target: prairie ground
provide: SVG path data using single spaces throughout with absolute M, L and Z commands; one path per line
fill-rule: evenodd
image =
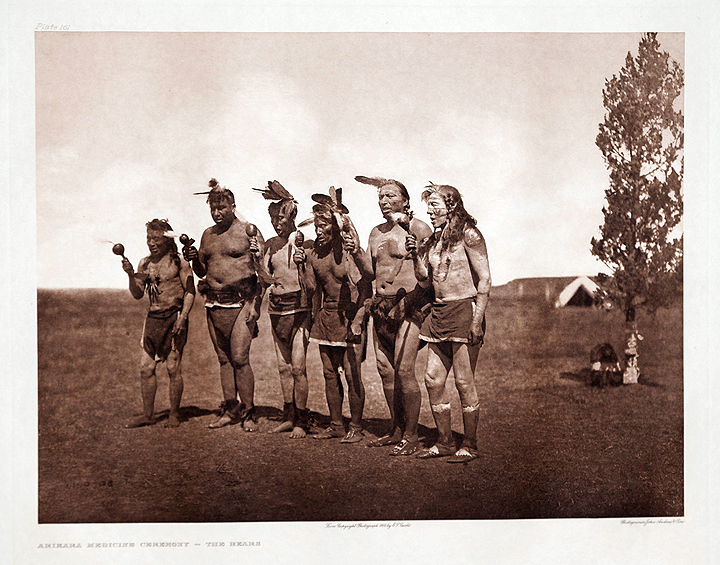
M 389 417 L 372 353 L 363 366 L 366 400 L 364 419 L 367 440 L 351 445 L 267 433 L 281 412 L 282 398 L 267 314 L 264 310 L 250 354 L 256 377 L 255 399 L 261 416 L 259 432 L 246 434 L 239 425 L 213 430 L 207 428 L 221 400 L 218 363 L 209 340 L 201 298 L 191 312 L 189 338 L 183 362 L 185 389 L 182 404 L 183 424 L 174 430 L 156 426 L 131 430 L 122 425 L 141 411 L 138 369 L 140 337 L 147 301 L 134 301 L 126 290 L 39 291 L 38 296 L 38 518 L 40 523 L 197 522 L 490 519 L 683 516 L 683 341 L 681 306 L 639 319 L 641 384 L 600 389 L 589 386 L 587 371 L 591 347 L 608 340 L 622 357 L 624 324 L 620 313 L 578 308 L 554 309 L 542 302 L 490 298 L 486 342 L 481 351 L 476 377 L 482 407 L 478 433 L 481 458 L 468 464 L 448 465 L 445 461 L 390 457 L 387 448 L 367 449 L 367 441 L 385 430 Z M 310 408 L 322 422 L 328 416 L 317 348 L 311 344 L 309 354 Z M 429 446 L 436 435 L 424 389 L 420 434 Z M 167 376 L 160 370 L 155 414 L 167 416 Z M 453 394 L 454 431 L 461 432 L 459 403 L 451 378 L 448 385 Z M 421 382 L 425 353 L 418 353 L 417 377 Z

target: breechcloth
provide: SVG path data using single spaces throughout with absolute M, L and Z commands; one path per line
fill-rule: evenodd
M 198 289 L 204 297 L 208 320 L 212 325 L 215 331 L 218 347 L 229 355 L 231 336 L 236 320 L 247 300 L 254 296 L 257 283 L 257 276 L 255 274 L 220 291 L 209 289 L 206 284 L 198 284 Z M 258 333 L 257 322 L 250 328 L 252 337 L 257 337 Z
M 430 314 L 424 321 L 420 334 L 420 339 L 429 342 L 436 343 L 450 341 L 448 342 L 468 343 L 470 329 L 472 322 L 474 310 L 474 297 L 442 303 L 438 302 L 433 302 Z
M 211 307 L 207 308 L 207 313 L 208 319 L 212 324 L 219 342 L 224 341 L 229 343 L 236 320 L 242 309 L 242 305 L 236 307 Z
M 281 343 L 291 344 L 297 331 L 303 327 L 308 327 L 311 320 L 311 311 L 302 311 L 284 315 L 278 315 L 274 314 L 270 315 L 271 326 L 273 331 Z
M 310 307 L 307 304 L 307 298 L 304 292 L 299 291 L 278 295 L 269 294 L 269 302 L 268 311 L 270 318 L 272 330 L 281 343 L 291 344 L 297 331 L 303 326 L 308 327 L 311 319 Z
M 269 294 L 268 314 L 272 315 L 287 315 L 302 311 L 306 311 L 310 310 L 306 294 L 301 291 L 297 291 L 278 295 L 274 294 Z
M 382 347 L 388 351 L 394 351 L 396 339 L 403 320 L 407 319 L 421 326 L 430 309 L 430 302 L 427 291 L 418 286 L 409 293 L 390 296 L 375 295 L 369 303 L 369 312 L 373 317 L 375 332 Z
M 165 361 L 173 348 L 181 352 L 187 340 L 187 319 L 185 323 L 185 331 L 178 332 L 176 336 L 172 337 L 172 330 L 180 312 L 179 307 L 164 311 L 148 311 L 144 325 L 141 343 L 142 347 L 149 356 L 157 361 Z
M 326 302 L 322 306 L 314 319 L 310 335 L 310 340 L 314 343 L 322 345 L 339 346 L 347 347 L 347 336 L 349 328 L 349 322 L 345 315 L 345 311 L 340 309 L 337 302 Z

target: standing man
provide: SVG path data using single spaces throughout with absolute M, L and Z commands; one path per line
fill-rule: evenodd
M 257 335 L 257 325 L 264 288 L 258 281 L 258 256 L 262 256 L 264 245 L 262 236 L 255 226 L 236 217 L 234 195 L 229 189 L 220 186 L 216 179 L 210 179 L 207 201 L 215 224 L 204 231 L 199 248 L 189 247 L 183 249 L 184 256 L 192 265 L 193 270 L 198 277 L 206 277 L 198 283 L 198 289 L 205 299 L 209 333 L 220 363 L 220 376 L 223 398 L 218 417 L 209 427 L 218 428 L 241 422 L 246 431 L 257 431 L 254 401 L 254 376 L 249 360 L 249 352 L 252 339 Z
M 394 180 L 356 176 L 356 181 L 378 187 L 378 203 L 385 221 L 371 230 L 368 246 L 375 278 L 375 295 L 370 304 L 370 313 L 373 318 L 374 349 L 385 396 L 391 414 L 391 426 L 386 434 L 369 443 L 370 448 L 395 444 L 389 455 L 398 456 L 411 455 L 419 449 L 418 424 L 421 405 L 421 393 L 415 374 L 415 365 L 419 343 L 420 328 L 429 308 L 426 289 L 420 286 L 415 277 L 412 257 L 405 249 L 406 237 L 411 233 L 421 242 L 433 233 L 428 225 L 412 216 L 408 191 L 402 183 Z
M 154 405 L 157 386 L 156 367 L 158 363 L 165 362 L 169 380 L 169 391 L 170 409 L 166 427 L 176 427 L 180 425 L 179 408 L 184 385 L 181 373 L 182 352 L 187 339 L 188 315 L 194 302 L 195 292 L 192 272 L 188 263 L 179 256 L 177 247 L 172 235 L 172 229 L 166 220 L 154 219 L 147 223 L 147 243 L 150 255 L 141 260 L 136 274 L 132 265 L 123 255 L 122 268 L 128 274 L 130 294 L 138 301 L 146 292 L 150 303 L 143 329 L 140 369 L 141 392 L 143 403 L 143 415 L 124 426 L 130 429 L 155 424 Z
M 485 330 L 485 314 L 491 283 L 491 279 L 485 240 L 476 226 L 476 221 L 465 209 L 459 191 L 452 186 L 431 184 L 422 194 L 422 198 L 427 204 L 434 232 L 427 242 L 418 249 L 416 237 L 408 234 L 406 248 L 412 253 L 417 280 L 433 286 L 435 296 L 430 314 L 423 323 L 420 339 L 429 343 L 425 380 L 432 412 L 437 427 L 439 438 L 436 444 L 418 454 L 419 459 L 451 456 L 448 462 L 457 463 L 466 462 L 477 458 L 477 430 L 479 403 L 474 378 L 479 349 L 483 342 Z M 445 386 L 450 368 L 454 370 L 454 379 L 462 406 L 464 433 L 462 446 L 456 452 L 452 437 L 450 404 L 445 397 Z
M 308 384 L 306 369 L 306 356 L 311 321 L 311 298 L 308 293 L 305 279 L 306 273 L 304 266 L 295 264 L 293 258 L 296 247 L 312 249 L 312 240 L 304 241 L 303 233 L 296 231 L 295 221 L 297 214 L 296 199 L 277 181 L 270 181 L 265 189 L 256 189 L 268 200 L 273 200 L 268 209 L 272 225 L 278 235 L 267 240 L 263 265 L 273 282 L 269 287 L 269 312 L 284 402 L 282 422 L 270 432 L 275 433 L 290 431 L 290 438 L 302 438 L 306 436 L 309 423 L 309 412 L 307 408 Z
M 323 367 L 326 395 L 331 421 L 330 425 L 314 438 L 323 440 L 340 437 L 342 443 L 356 443 L 362 440 L 362 414 L 364 406 L 365 392 L 361 377 L 361 365 L 364 307 L 364 301 L 371 296 L 372 269 L 369 258 L 359 245 L 359 238 L 348 216 L 348 209 L 342 204 L 341 191 L 330 187 L 330 197 L 322 194 L 314 194 L 313 218 L 316 235 L 314 245 L 306 255 L 305 249 L 298 249 L 295 254 L 296 263 L 306 265 L 309 290 L 314 292 L 313 323 L 309 340 L 318 344 Z M 343 386 L 341 377 L 344 373 L 347 384 L 351 417 L 349 428 L 345 432 L 342 412 Z

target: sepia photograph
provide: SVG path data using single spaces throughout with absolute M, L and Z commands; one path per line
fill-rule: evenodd
M 30 238 L 6 293 L 22 336 L 8 361 L 12 393 L 12 563 L 189 562 L 228 558 L 236 562 L 327 561 L 346 552 L 350 562 L 429 562 L 450 555 L 467 562 L 546 562 L 553 554 L 584 562 L 672 562 L 695 547 L 698 562 L 709 562 L 705 522 L 714 488 L 698 496 L 698 485 L 707 484 L 708 394 L 708 310 L 701 299 L 712 263 L 702 260 L 713 207 L 706 184 L 709 125 L 693 122 L 709 102 L 697 93 L 707 31 L 663 15 L 605 27 L 553 26 L 530 9 L 522 17 L 545 25 L 463 25 L 463 7 L 449 15 L 432 7 L 409 13 L 448 18 L 381 25 L 383 15 L 399 23 L 402 10 L 367 9 L 377 19 L 348 26 L 357 7 L 328 19 L 288 9 L 276 25 L 264 25 L 261 6 L 236 23 L 223 22 L 221 9 L 206 25 L 188 26 L 189 11 L 166 17 L 166 25 L 139 25 L 140 14 L 124 14 L 112 27 L 80 14 L 75 24 L 53 8 L 41 17 L 25 12 L 23 75 L 31 90 L 8 126 L 30 116 L 33 124 L 10 153 L 7 227 Z M 11 157 L 31 153 L 31 170 Z
M 506 519 L 513 518 L 683 516 L 682 176 L 683 172 L 683 34 L 264 34 L 38 33 L 35 38 L 37 111 L 39 522 Z

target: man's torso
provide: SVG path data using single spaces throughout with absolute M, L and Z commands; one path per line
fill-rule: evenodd
M 392 225 L 389 230 L 387 224 L 381 224 L 373 229 L 370 235 L 368 246 L 369 251 L 372 257 L 375 271 L 375 289 L 377 294 L 381 296 L 395 296 L 401 288 L 408 292 L 414 288 L 417 283 L 414 272 L 413 261 L 407 254 L 405 244 L 408 232 L 397 224 Z M 423 222 L 413 219 L 411 223 L 411 233 L 419 232 L 419 240 L 431 234 L 430 228 Z
M 428 260 L 431 268 L 432 282 L 435 292 L 435 301 L 444 302 L 463 299 L 475 296 L 477 291 L 467 254 L 462 241 L 442 251 L 442 242 L 438 241 L 428 252 Z
M 295 247 L 290 240 L 277 236 L 269 239 L 266 243 L 266 252 L 268 272 L 273 278 L 274 283 L 269 289 L 270 295 L 281 295 L 296 292 L 301 289 L 299 282 L 298 271 L 298 267 L 293 260 L 293 255 L 295 251 Z
M 322 292 L 323 304 L 333 303 L 343 307 L 351 303 L 351 297 L 350 280 L 347 265 L 343 253 L 337 253 L 332 250 L 327 253 L 320 252 L 316 249 L 312 249 L 308 255 L 310 265 L 313 269 L 318 288 Z
M 252 256 L 249 249 L 249 239 L 245 231 L 245 224 L 236 219 L 226 231 L 219 233 L 215 226 L 208 228 L 203 235 L 199 252 L 206 265 L 206 282 L 211 289 L 221 290 L 227 287 L 231 287 L 240 281 L 249 277 L 255 273 L 255 269 Z
M 158 312 L 182 307 L 184 294 L 184 290 L 180 275 L 180 267 L 182 259 L 176 254 L 168 253 L 154 262 L 150 256 L 143 258 L 138 267 L 138 273 L 146 282 L 146 290 L 150 298 L 150 304 L 149 311 Z

